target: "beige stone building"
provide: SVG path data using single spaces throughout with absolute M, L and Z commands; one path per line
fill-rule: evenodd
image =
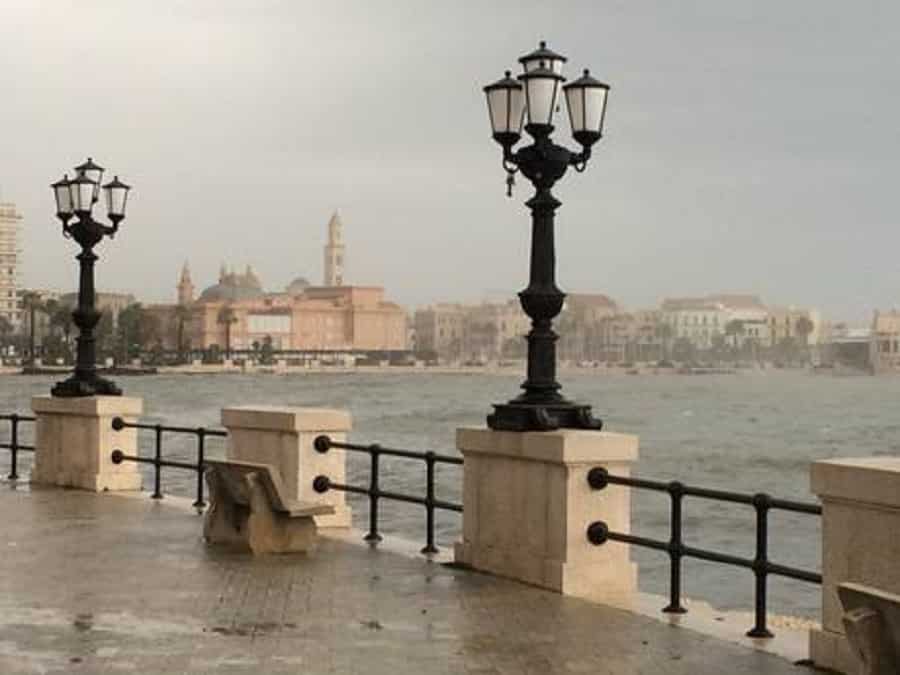
M 793 339 L 799 344 L 804 344 L 808 347 L 822 342 L 823 328 L 821 316 L 817 310 L 792 307 L 781 307 L 769 306 L 768 311 L 768 331 L 771 346 L 775 346 L 787 339 Z M 804 335 L 798 328 L 803 328 L 804 320 L 808 321 L 807 326 L 812 329 Z
M 196 350 L 217 346 L 222 350 L 254 350 L 267 343 L 276 351 L 398 352 L 408 350 L 406 313 L 400 306 L 387 300 L 382 287 L 344 285 L 344 248 L 342 226 L 338 215 L 334 213 L 328 226 L 328 241 L 325 247 L 324 286 L 314 286 L 304 277 L 295 278 L 283 291 L 266 291 L 256 273 L 249 266 L 241 273 L 222 265 L 217 282 L 196 295 L 189 267 L 186 262 L 177 281 L 177 305 L 154 305 L 146 308 L 157 316 L 162 324 L 165 346 L 170 349 L 178 348 L 178 334 L 183 333 L 184 347 Z
M 522 309 L 518 299 L 510 299 L 504 302 L 488 302 L 472 305 L 440 303 L 417 310 L 413 318 L 416 351 L 423 358 L 437 358 L 442 361 L 481 364 L 504 359 L 524 358 L 527 352 L 526 336 L 531 328 L 531 321 Z M 587 350 L 586 343 L 592 335 L 591 328 L 604 318 L 618 311 L 617 304 L 604 294 L 575 293 L 567 295 L 565 305 L 555 324 L 562 336 L 556 349 L 562 360 L 582 360 Z
M 20 327 L 22 320 L 22 312 L 19 300 L 20 268 L 20 236 L 22 217 L 13 203 L 5 202 L 0 202 L 0 317 L 5 318 L 14 329 Z
M 413 318 L 414 348 L 417 355 L 421 358 L 439 358 L 443 360 L 457 361 L 461 358 L 463 350 L 463 339 L 466 311 L 465 305 L 453 303 L 439 303 L 415 311 Z
M 875 372 L 895 372 L 900 371 L 900 312 L 894 310 L 883 312 L 875 310 L 872 326 L 872 342 L 871 353 L 872 365 Z

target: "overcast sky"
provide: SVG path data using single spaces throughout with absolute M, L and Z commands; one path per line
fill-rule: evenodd
M 570 173 L 558 186 L 558 275 L 563 290 L 604 292 L 630 307 L 653 306 L 665 295 L 754 291 L 771 303 L 817 306 L 832 317 L 862 320 L 873 308 L 900 305 L 900 51 L 897 47 L 900 3 L 843 0 L 503 2 L 354 1 L 172 0 L 0 0 L 0 183 L 3 200 L 15 201 L 24 215 L 25 284 L 36 287 L 75 288 L 74 246 L 60 237 L 48 184 L 89 155 L 135 187 L 120 237 L 101 246 L 97 281 L 103 289 L 129 291 L 147 300 L 172 300 L 180 264 L 188 258 L 198 288 L 214 283 L 220 262 L 254 266 L 269 289 L 279 289 L 299 274 L 320 282 L 326 221 L 336 207 L 344 219 L 350 283 L 385 285 L 389 296 L 411 307 L 437 300 L 473 300 L 520 290 L 527 276 L 529 188 L 520 182 L 512 200 L 506 199 L 498 147 L 491 140 L 482 88 L 543 39 L 569 57 L 569 76 L 586 66 L 612 86 L 605 136 L 585 174 Z M 558 117 L 558 142 L 570 143 L 565 113 Z

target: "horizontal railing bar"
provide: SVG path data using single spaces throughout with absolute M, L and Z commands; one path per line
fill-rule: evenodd
M 202 427 L 188 427 L 161 425 L 142 423 L 134 423 L 126 422 L 120 418 L 115 418 L 120 421 L 115 423 L 121 428 L 130 428 L 154 431 L 158 429 L 164 432 L 197 434 L 202 433 L 207 436 L 227 437 L 228 433 L 226 430 Z
M 18 451 L 35 452 L 36 448 L 34 446 L 26 445 L 19 444 L 14 447 L 11 443 L 4 443 L 0 445 L 0 449 L 5 449 L 10 450 L 15 449 Z
M 771 574 L 794 579 L 818 584 L 822 584 L 823 580 L 821 574 L 773 563 L 767 563 L 767 571 Z
M 28 422 L 36 422 L 37 417 L 31 416 L 22 415 L 14 414 L 0 414 L 0 420 L 9 421 L 16 419 L 19 421 Z
M 152 458 L 120 454 L 121 461 L 131 461 L 139 463 L 169 467 L 179 468 L 196 471 L 200 468 L 196 463 L 192 464 L 170 460 L 162 460 L 158 461 Z
M 609 540 L 622 542 L 646 548 L 656 549 L 661 551 L 668 552 L 669 548 L 668 542 L 653 539 L 639 536 L 614 532 L 609 532 L 607 536 Z
M 328 443 L 329 447 L 360 452 L 371 453 L 375 452 L 385 456 L 393 456 L 414 459 L 427 460 L 430 456 L 437 463 L 460 465 L 464 463 L 463 458 L 436 453 L 420 452 L 398 449 L 389 448 L 378 446 L 377 451 L 373 449 L 371 445 L 365 445 L 341 442 L 337 442 L 329 439 Z
M 639 478 L 618 476 L 611 474 L 606 474 L 605 478 L 609 484 L 613 484 L 644 489 L 666 492 L 670 491 L 670 484 L 666 482 Z
M 750 569 L 754 568 L 755 564 L 754 560 L 694 547 L 682 546 L 679 551 L 681 556 Z M 818 584 L 822 584 L 822 575 L 817 573 L 774 563 L 766 562 L 765 569 L 767 574 L 775 575 Z M 636 546 L 658 550 L 669 553 L 671 549 L 669 542 L 640 536 L 615 532 L 607 532 L 607 540 L 631 544 Z
M 374 491 L 369 488 L 335 483 L 328 481 L 328 488 L 348 492 L 392 500 L 399 501 L 427 506 L 429 502 L 426 498 L 389 491 L 381 490 Z M 434 500 L 431 505 L 437 509 L 449 510 L 453 511 L 462 512 L 463 508 L 461 505 L 439 500 Z
M 817 515 L 822 515 L 822 508 L 821 504 L 809 503 L 773 498 L 769 502 L 771 508 L 779 510 Z
M 753 560 L 709 550 L 685 546 L 682 546 L 682 555 L 685 557 L 690 557 L 703 560 L 745 568 L 752 569 L 754 565 Z
M 705 499 L 750 505 L 756 505 L 757 496 L 753 494 L 735 492 L 705 488 L 677 483 L 677 489 L 682 495 Z M 606 483 L 669 493 L 673 491 L 673 483 L 655 480 L 618 476 L 610 474 L 605 474 Z M 819 515 L 822 513 L 821 505 L 769 497 L 767 503 L 770 509 Z

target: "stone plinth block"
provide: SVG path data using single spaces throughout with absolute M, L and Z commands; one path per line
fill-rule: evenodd
M 629 435 L 579 430 L 522 433 L 471 428 L 457 430 L 457 446 L 464 456 L 463 538 L 455 547 L 456 561 L 472 568 L 515 579 L 566 594 L 614 604 L 631 604 L 636 588 L 637 568 L 630 560 L 628 545 L 612 542 L 599 546 L 591 545 L 586 536 L 587 527 L 596 520 L 605 521 L 612 530 L 630 533 L 630 490 L 620 486 L 610 486 L 602 491 L 593 491 L 587 483 L 587 472 L 600 465 L 613 474 L 627 476 L 638 453 L 638 437 Z
M 137 429 L 112 430 L 112 419 L 118 416 L 133 423 L 143 411 L 143 399 L 111 396 L 69 398 L 56 398 L 49 396 L 39 396 L 32 399 L 32 409 L 37 417 L 34 465 L 31 476 L 32 482 L 98 491 L 113 490 L 140 490 L 141 480 L 137 463 L 127 461 L 115 466 L 110 459 L 113 450 L 118 449 L 127 455 L 137 455 Z
M 822 534 L 823 607 L 822 630 L 810 631 L 810 658 L 818 665 L 844 672 L 855 672 L 858 665 L 844 634 L 843 609 L 838 596 L 838 585 L 847 582 L 862 584 L 889 593 L 900 594 L 900 457 L 876 457 L 871 458 L 839 459 L 815 462 L 811 470 L 811 490 L 820 497 L 823 507 Z
M 313 490 L 312 483 L 316 476 L 323 475 L 338 483 L 346 483 L 346 451 L 331 448 L 327 453 L 316 452 L 313 440 L 322 433 L 339 442 L 346 440 L 346 434 L 351 428 L 351 417 L 348 411 L 330 409 L 289 407 L 246 406 L 222 409 L 222 423 L 229 431 L 227 459 L 268 464 L 277 469 L 284 484 L 289 498 L 298 501 L 331 504 L 335 514 L 315 516 L 318 527 L 351 527 L 351 511 L 345 500 L 345 493 L 333 489 L 321 495 Z

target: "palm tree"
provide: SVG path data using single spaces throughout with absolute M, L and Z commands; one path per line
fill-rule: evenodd
M 191 311 L 189 307 L 182 304 L 176 306 L 174 311 L 177 324 L 176 335 L 176 343 L 179 362 L 184 362 L 184 354 L 186 346 L 185 341 L 185 322 L 191 318 Z
M 67 362 L 70 357 L 69 353 L 70 349 L 70 338 L 73 321 L 71 308 L 54 300 L 48 300 L 45 306 L 46 311 L 49 317 L 49 323 L 51 330 L 61 332 L 63 337 L 63 343 L 65 347 L 64 356 Z
M 801 344 L 804 356 L 806 357 L 809 351 L 808 338 L 814 329 L 815 327 L 813 322 L 806 316 L 801 316 L 796 320 L 795 327 L 795 331 L 801 340 Z
M 26 291 L 22 296 L 22 303 L 24 308 L 28 310 L 29 314 L 29 340 L 28 359 L 27 363 L 30 367 L 34 366 L 35 361 L 36 339 L 35 335 L 36 313 L 39 311 L 43 311 L 44 307 L 39 293 L 32 291 Z
M 13 330 L 13 326 L 9 319 L 5 316 L 0 316 L 0 338 L 2 338 L 3 347 L 6 348 L 7 337 L 11 334 Z
M 733 337 L 732 344 L 733 347 L 737 348 L 738 338 L 744 334 L 745 330 L 744 320 L 734 319 L 728 322 L 725 327 L 725 335 Z
M 231 325 L 237 322 L 237 318 L 233 309 L 229 306 L 224 306 L 219 312 L 217 318 L 217 323 L 225 325 L 225 359 L 230 360 L 231 356 L 230 352 L 231 346 Z

